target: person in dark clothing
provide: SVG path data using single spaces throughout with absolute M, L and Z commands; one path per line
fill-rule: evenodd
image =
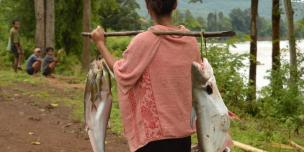
M 42 64 L 41 55 L 41 50 L 40 48 L 36 48 L 34 51 L 34 53 L 27 59 L 26 70 L 26 71 L 29 75 L 33 75 L 39 72 L 41 68 L 41 62 Z
M 10 44 L 10 49 L 12 53 L 14 56 L 13 68 L 16 73 L 18 69 L 21 70 L 22 70 L 21 66 L 23 61 L 24 55 L 24 54 L 20 41 L 19 28 L 20 30 L 20 21 L 16 20 L 12 21 L 12 28 L 10 30 L 9 40 Z
M 47 77 L 52 77 L 52 73 L 54 72 L 55 68 L 58 63 L 58 62 L 55 56 L 54 55 L 54 48 L 50 47 L 49 47 L 47 48 L 46 49 L 46 55 L 43 60 L 42 69 L 42 74 Z

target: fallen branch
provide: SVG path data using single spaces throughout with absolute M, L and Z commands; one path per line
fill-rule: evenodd
M 170 35 L 183 36 L 200 37 L 202 36 L 206 38 L 217 37 L 230 37 L 235 36 L 235 32 L 231 31 L 210 32 L 190 31 L 191 32 L 174 31 L 153 31 L 154 34 L 159 35 Z M 105 37 L 122 36 L 133 36 L 143 32 L 145 31 L 125 31 L 123 32 L 107 32 L 105 33 Z M 91 35 L 91 33 L 87 32 L 82 32 L 81 34 L 82 36 L 86 36 L 90 37 Z
M 291 146 L 298 150 L 299 151 L 300 151 L 304 152 L 304 147 L 301 146 L 290 140 L 289 142 Z
M 250 152 L 266 152 L 266 151 L 259 149 L 249 145 L 245 144 L 235 141 L 233 141 L 234 146 L 239 148 L 245 151 Z
M 295 148 L 289 145 L 277 143 L 272 143 L 271 146 L 275 148 L 286 149 L 290 149 L 288 150 L 293 149 Z

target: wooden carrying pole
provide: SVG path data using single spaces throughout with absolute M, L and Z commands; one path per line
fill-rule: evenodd
M 154 34 L 159 35 L 167 35 L 184 36 L 200 37 L 203 36 L 204 38 L 221 37 L 230 37 L 235 36 L 235 32 L 231 31 L 210 32 L 201 32 L 195 31 L 197 32 L 190 31 L 190 32 L 172 31 L 153 31 Z M 125 31 L 123 32 L 107 32 L 105 33 L 105 37 L 123 36 L 133 36 L 143 32 L 145 31 Z M 91 35 L 91 33 L 87 32 L 82 32 L 81 34 L 82 36 L 86 36 L 90 37 Z
M 233 141 L 234 146 L 235 146 L 247 152 L 266 152 L 266 151 L 256 148 L 252 146 L 248 145 L 235 141 Z
M 289 141 L 291 146 L 292 146 L 299 151 L 304 152 L 304 147 L 303 147 L 292 141 Z

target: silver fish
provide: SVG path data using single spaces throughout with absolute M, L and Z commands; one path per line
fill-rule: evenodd
M 217 87 L 215 77 L 213 73 L 213 69 L 206 59 L 204 59 L 204 69 L 201 64 L 194 62 L 192 65 L 192 84 L 193 108 L 191 121 L 191 125 L 194 129 L 195 120 L 197 120 L 196 124 L 198 139 L 198 147 L 201 152 L 222 152 L 228 150 L 225 145 L 230 139 L 228 132 L 230 126 L 230 122 L 228 114 L 228 110 L 224 103 L 222 98 Z
M 106 131 L 111 111 L 112 104 L 111 81 L 110 70 L 106 65 L 104 60 L 96 60 L 91 63 L 90 69 L 87 75 L 87 77 L 84 98 L 84 102 L 85 126 L 89 136 L 92 147 L 94 152 L 105 152 L 105 145 Z

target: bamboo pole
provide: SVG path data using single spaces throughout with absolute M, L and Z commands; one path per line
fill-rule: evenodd
M 275 148 L 286 149 L 292 150 L 295 148 L 289 145 L 277 143 L 272 143 L 271 146 Z
M 159 35 L 168 35 L 183 36 L 200 37 L 202 36 L 206 38 L 217 37 L 230 37 L 235 36 L 235 32 L 231 31 L 227 31 L 211 32 L 189 31 L 191 32 L 173 31 L 153 31 L 154 34 Z M 143 32 L 145 31 L 124 31 L 122 32 L 107 32 L 105 33 L 105 37 L 123 36 L 133 36 Z M 86 36 L 90 37 L 91 35 L 91 33 L 87 32 L 82 32 L 81 34 L 82 36 Z
M 300 151 L 304 152 L 304 147 L 303 147 L 292 141 L 289 141 L 291 146 L 298 150 L 299 151 Z
M 246 144 L 241 143 L 237 141 L 233 141 L 234 146 L 235 146 L 247 152 L 267 152 L 263 150 L 262 150 Z

